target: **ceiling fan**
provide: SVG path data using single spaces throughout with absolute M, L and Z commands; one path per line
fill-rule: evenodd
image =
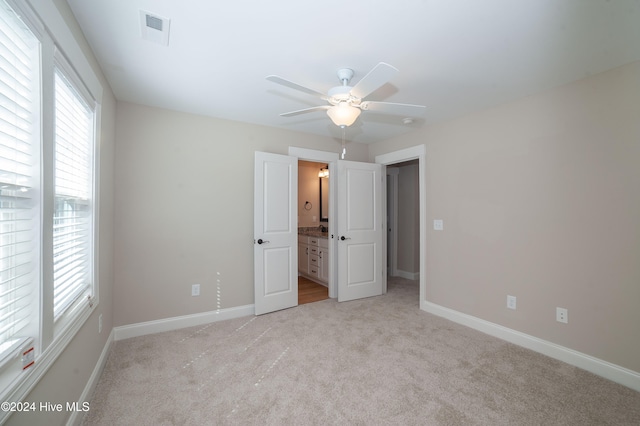
M 396 68 L 384 62 L 380 62 L 354 86 L 349 86 L 350 81 L 354 75 L 354 70 L 346 68 L 338 70 L 337 75 L 342 85 L 331 88 L 326 94 L 290 81 L 276 75 L 270 75 L 266 77 L 267 80 L 316 96 L 324 100 L 328 101 L 329 105 L 324 105 L 283 113 L 279 116 L 288 117 L 311 112 L 326 110 L 333 123 L 342 128 L 350 126 L 354 123 L 362 111 L 374 111 L 379 113 L 405 116 L 404 122 L 411 122 L 411 117 L 422 116 L 426 106 L 372 101 L 362 100 L 388 82 L 398 72 Z

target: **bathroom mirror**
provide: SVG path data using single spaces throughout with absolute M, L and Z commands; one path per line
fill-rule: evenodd
M 329 220 L 328 216 L 329 208 L 328 210 L 329 205 L 328 201 L 329 197 L 328 198 L 329 188 L 329 177 L 321 177 L 319 178 L 320 208 L 320 222 L 328 222 Z

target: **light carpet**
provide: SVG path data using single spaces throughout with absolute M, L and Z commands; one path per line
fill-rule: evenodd
M 640 425 L 640 393 L 564 363 L 419 310 L 418 282 L 401 279 L 389 279 L 389 292 L 382 296 L 344 303 L 327 300 L 256 317 L 247 317 L 213 323 L 208 325 L 128 339 L 114 343 L 83 423 L 87 425 L 464 425 Z

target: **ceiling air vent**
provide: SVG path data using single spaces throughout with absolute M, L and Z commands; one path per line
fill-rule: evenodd
M 162 31 L 163 27 L 163 23 L 162 19 L 156 17 L 151 15 L 145 14 L 146 20 L 146 25 L 147 27 L 155 29 L 159 31 Z
M 169 42 L 169 32 L 170 20 L 148 12 L 140 10 L 140 15 L 141 35 L 143 39 L 163 45 L 168 46 Z

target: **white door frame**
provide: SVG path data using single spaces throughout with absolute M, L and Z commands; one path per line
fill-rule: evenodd
M 329 276 L 328 289 L 330 298 L 337 298 L 338 295 L 337 286 L 338 281 L 337 276 L 337 238 L 332 238 L 337 233 L 337 179 L 334 178 L 337 174 L 337 162 L 339 158 L 339 153 L 290 146 L 288 150 L 288 155 L 306 161 L 327 163 L 329 170 L 329 220 L 328 224 L 329 230 L 329 235 L 328 242 L 330 254 L 329 261 Z M 334 176 L 333 180 L 330 176 Z
M 426 166 L 425 162 L 426 150 L 425 144 L 416 146 L 376 156 L 374 162 L 386 165 L 390 165 L 401 162 L 411 160 L 418 159 L 419 165 L 419 192 L 420 238 L 420 275 L 419 279 L 420 285 L 420 308 L 426 311 L 426 243 L 427 227 L 426 204 Z

